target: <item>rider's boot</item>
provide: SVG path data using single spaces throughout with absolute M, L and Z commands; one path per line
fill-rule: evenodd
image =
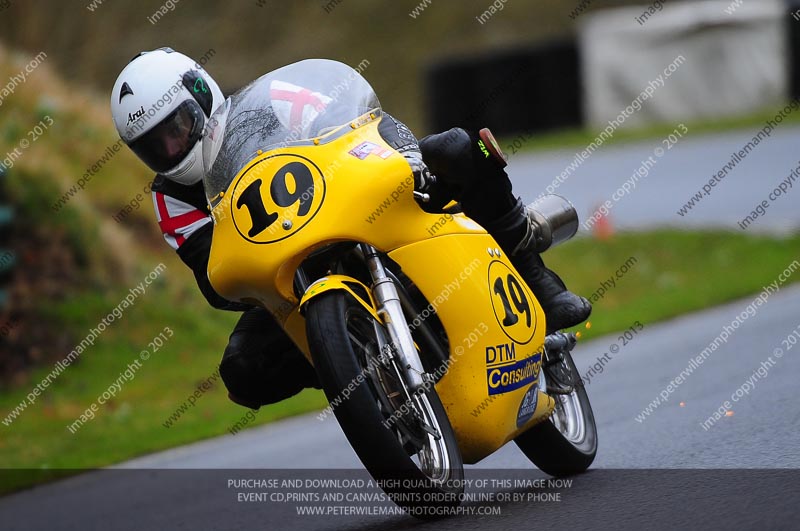
M 482 225 L 496 240 L 534 293 L 546 314 L 548 332 L 574 326 L 586 320 L 592 311 L 589 300 L 569 292 L 560 277 L 546 267 L 536 248 L 534 236 L 536 223 L 520 199 L 513 197 L 511 183 L 504 169 L 506 159 L 488 129 L 476 134 L 457 128 L 444 133 L 428 136 L 420 142 L 424 160 L 432 172 L 450 185 L 461 190 L 459 197 L 464 213 Z
M 546 267 L 540 255 L 536 250 L 535 237 L 535 223 L 520 199 L 517 204 L 502 217 L 491 220 L 485 220 L 481 223 L 509 255 L 511 261 L 538 299 L 546 315 L 548 333 L 577 325 L 586 320 L 590 315 L 592 308 L 588 300 L 569 291 L 560 277 L 554 272 Z

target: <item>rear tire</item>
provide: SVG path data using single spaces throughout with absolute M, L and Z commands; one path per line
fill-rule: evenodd
M 568 373 L 574 383 L 572 392 L 567 395 L 550 395 L 556 400 L 556 408 L 550 418 L 534 426 L 516 438 L 515 442 L 527 457 L 540 469 L 551 476 L 561 477 L 577 474 L 586 471 L 594 460 L 597 450 L 597 429 L 588 396 L 569 352 L 565 352 L 563 361 L 547 369 L 543 368 L 540 382 L 544 388 L 549 373 L 552 380 L 556 380 L 554 371 L 561 371 L 561 374 Z
M 306 314 L 306 328 L 313 362 L 326 396 L 348 440 L 365 467 L 375 479 L 384 482 L 381 486 L 393 501 L 419 518 L 430 518 L 447 514 L 439 508 L 459 506 L 463 495 L 463 464 L 454 434 L 441 401 L 432 385 L 427 391 L 409 399 L 393 363 L 385 356 L 388 333 L 374 317 L 349 295 L 336 290 L 309 302 Z M 423 429 L 424 425 L 441 435 L 438 439 Z

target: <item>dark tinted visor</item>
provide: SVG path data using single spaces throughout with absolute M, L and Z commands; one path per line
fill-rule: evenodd
M 187 100 L 155 127 L 140 137 L 128 144 L 141 160 L 145 162 L 153 171 L 160 173 L 168 171 L 177 166 L 191 151 L 201 138 L 204 124 L 204 114 L 195 100 Z

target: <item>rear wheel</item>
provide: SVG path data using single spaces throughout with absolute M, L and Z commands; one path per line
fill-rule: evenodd
M 449 420 L 433 385 L 417 393 L 410 393 L 397 366 L 384 325 L 350 296 L 342 292 L 331 292 L 309 302 L 306 315 L 306 327 L 312 358 L 321 383 L 337 419 L 350 443 L 366 468 L 392 500 L 416 516 L 428 517 L 441 515 L 437 508 L 459 506 L 463 493 L 463 463 Z
M 547 389 L 556 402 L 555 409 L 550 418 L 534 426 L 516 438 L 515 442 L 527 457 L 541 470 L 553 476 L 567 476 L 583 472 L 593 463 L 597 450 L 597 430 L 589 399 L 569 351 L 564 351 L 560 361 L 555 361 L 543 367 L 540 376 L 540 388 Z

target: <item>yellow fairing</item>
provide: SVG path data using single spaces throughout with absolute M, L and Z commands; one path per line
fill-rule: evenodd
M 260 304 L 272 312 L 305 354 L 309 356 L 304 324 L 293 289 L 294 274 L 302 261 L 317 249 L 339 241 L 361 241 L 390 254 L 433 305 L 450 338 L 451 367 L 436 386 L 454 428 L 465 462 L 474 462 L 491 453 L 534 423 L 543 420 L 553 409 L 553 400 L 536 389 L 545 327 L 544 315 L 537 301 L 505 256 L 496 252 L 497 244 L 479 225 L 462 215 L 425 214 L 413 198 L 413 177 L 406 159 L 383 141 L 378 132 L 379 116 L 315 141 L 260 153 L 237 175 L 212 210 L 215 225 L 208 274 L 215 291 L 228 299 Z M 344 278 L 333 278 L 327 289 L 347 289 Z
M 286 301 L 297 303 L 292 291 L 292 282 L 297 267 L 312 251 L 338 241 L 357 241 L 370 244 L 385 252 L 431 237 L 431 228 L 436 226 L 435 236 L 467 232 L 484 232 L 479 225 L 461 215 L 453 216 L 445 223 L 440 223 L 443 216 L 423 213 L 413 198 L 413 177 L 406 159 L 383 141 L 377 130 L 379 120 L 373 120 L 331 141 L 272 150 L 256 156 L 237 176 L 212 210 L 215 225 L 208 269 L 209 279 L 217 292 L 230 300 L 256 301 L 271 311 L 284 323 L 287 316 Z M 349 153 L 366 142 L 381 148 L 362 159 Z M 289 192 L 289 198 L 272 193 L 281 187 Z M 287 204 L 292 196 L 302 196 L 283 208 L 279 203 Z M 260 199 L 261 206 L 253 206 L 253 198 Z M 273 219 L 263 230 L 256 232 Z M 301 181 L 309 185 L 297 186 Z
M 537 301 L 503 253 L 495 254 L 497 245 L 492 237 L 485 234 L 455 235 L 418 242 L 390 252 L 390 257 L 399 263 L 434 307 L 437 314 L 447 330 L 450 342 L 450 367 L 436 387 L 455 432 L 465 463 L 474 463 L 491 453 L 532 425 L 546 418 L 553 411 L 554 401 L 542 391 L 534 390 L 526 405 L 532 410 L 522 415 L 522 404 L 529 390 L 537 383 L 545 331 L 544 314 Z M 506 286 L 510 275 L 516 279 L 514 290 L 519 286 L 523 290 L 517 300 L 526 299 L 530 307 L 530 323 L 521 312 L 515 325 L 504 326 L 505 311 L 502 298 L 494 292 L 498 279 Z

